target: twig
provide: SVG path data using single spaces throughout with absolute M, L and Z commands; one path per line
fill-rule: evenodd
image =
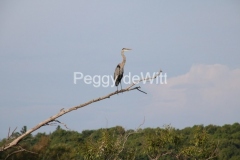
M 117 156 L 123 151 L 125 144 L 129 137 L 131 135 L 135 133 L 138 133 L 138 131 L 140 128 L 145 122 L 145 116 L 143 121 L 138 127 L 135 131 L 128 133 L 125 137 L 124 135 L 124 140 L 122 146 L 120 151 L 119 149 L 119 153 L 118 151 Z
M 10 139 L 10 128 L 9 126 L 8 134 L 8 138 L 6 139 Z
M 138 127 L 137 130 L 140 129 L 141 126 L 144 125 L 145 121 L 145 115 L 143 121 Z
M 25 149 L 20 146 L 18 146 L 19 149 L 18 150 L 11 153 L 7 155 L 8 156 L 4 159 L 6 160 L 11 156 L 14 154 L 25 151 L 26 152 L 34 154 L 38 154 L 38 153 L 30 151 Z
M 66 129 L 69 129 L 66 124 L 61 122 L 58 120 L 54 120 L 54 121 L 59 123 L 65 126 Z
M 16 131 L 17 127 L 13 130 L 11 134 L 10 135 L 10 130 L 11 130 L 9 126 L 8 136 L 7 140 L 8 140 L 12 137 L 10 136 L 13 136 L 14 132 Z
M 138 88 L 137 90 L 143 93 L 147 94 L 147 93 L 143 91 Z
M 162 70 L 160 69 L 161 70 L 157 73 L 159 74 L 156 74 L 154 77 L 150 77 L 146 78 L 140 80 L 135 83 L 133 82 L 127 89 L 131 88 L 132 87 L 136 84 L 137 84 L 143 81 L 147 81 L 151 79 L 155 79 L 157 77 L 161 74 Z
M 219 144 L 219 140 L 216 147 L 217 148 L 215 148 L 210 157 L 209 157 L 205 160 L 209 160 L 214 158 L 218 156 L 217 153 Z

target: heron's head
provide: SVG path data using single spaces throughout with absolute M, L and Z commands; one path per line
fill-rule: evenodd
M 123 48 L 122 51 L 128 51 L 133 50 L 128 48 Z

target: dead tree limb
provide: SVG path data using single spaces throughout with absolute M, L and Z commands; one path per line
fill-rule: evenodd
M 8 136 L 7 140 L 10 140 L 17 128 L 17 127 L 13 130 L 11 134 L 10 133 L 11 128 L 9 126 Z
M 117 156 L 123 151 L 125 144 L 127 141 L 130 135 L 134 134 L 139 132 L 140 127 L 145 123 L 145 116 L 143 121 L 138 127 L 135 131 L 131 132 L 124 136 L 124 140 L 122 146 L 120 151 L 119 149 L 119 153 L 118 151 Z
M 140 86 L 132 88 L 134 86 L 140 82 L 145 81 L 152 79 L 154 79 L 160 75 L 162 71 L 160 69 L 160 72 L 153 77 L 149 77 L 144 79 L 139 80 L 138 82 L 134 82 L 128 87 L 119 91 L 116 91 L 106 95 L 105 96 L 94 99 L 87 102 L 79 105 L 77 106 L 72 107 L 68 109 L 61 109 L 60 112 L 53 116 L 41 122 L 37 125 L 31 129 L 30 129 L 15 139 L 11 142 L 0 147 L 0 152 L 3 151 L 4 151 L 12 147 L 17 145 L 22 139 L 33 132 L 37 130 L 43 126 L 47 125 L 50 123 L 55 121 L 56 123 L 57 118 L 58 118 L 70 112 L 86 106 L 95 102 L 96 102 L 109 98 L 114 95 L 125 92 L 135 90 L 139 90 L 141 88 Z
M 7 155 L 8 156 L 4 159 L 6 160 L 13 155 L 18 153 L 21 152 L 26 152 L 34 154 L 38 154 L 36 153 L 25 149 L 20 146 L 16 147 L 19 148 L 17 150 Z

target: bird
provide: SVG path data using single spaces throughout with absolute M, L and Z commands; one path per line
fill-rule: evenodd
M 122 48 L 121 53 L 123 59 L 121 63 L 118 64 L 115 70 L 114 74 L 114 78 L 115 86 L 117 86 L 117 90 L 118 92 L 118 88 L 119 82 L 121 85 L 121 81 L 123 77 L 125 62 L 126 64 L 126 58 L 124 54 L 125 51 L 129 51 L 133 49 L 126 48 Z M 122 89 L 122 84 L 121 86 L 121 91 Z

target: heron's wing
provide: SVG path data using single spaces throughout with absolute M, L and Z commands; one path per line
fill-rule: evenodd
M 121 68 L 120 64 L 118 65 L 117 66 L 115 70 L 114 75 L 115 86 L 116 85 L 117 87 L 120 82 L 121 84 L 121 79 L 123 78 L 123 74 L 124 70 L 125 69 Z
M 117 66 L 114 73 L 114 80 L 116 80 L 116 79 L 120 74 L 120 65 L 117 65 Z

